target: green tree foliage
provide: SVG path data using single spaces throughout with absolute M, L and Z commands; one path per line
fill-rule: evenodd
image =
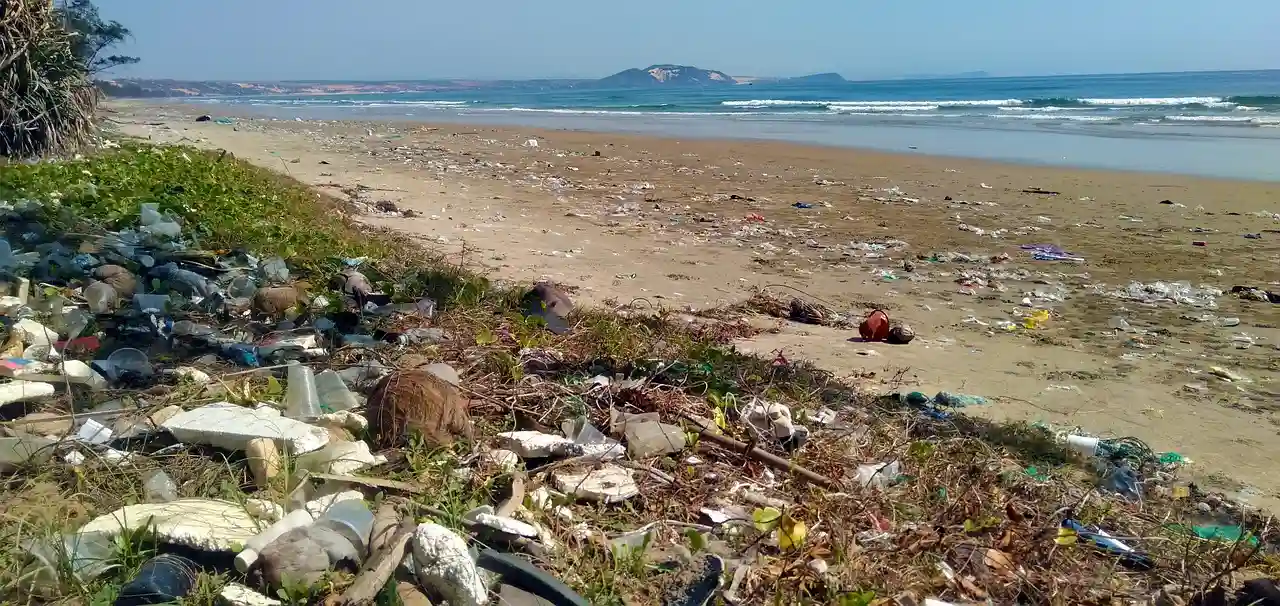
M 141 60 L 137 57 L 122 55 L 103 55 L 106 51 L 122 43 L 132 36 L 131 31 L 116 20 L 104 21 L 101 17 L 97 8 L 91 0 L 62 0 L 58 3 L 57 10 L 67 30 L 75 34 L 72 45 L 73 52 L 79 57 L 90 74 L 95 74 L 118 66 L 135 64 Z

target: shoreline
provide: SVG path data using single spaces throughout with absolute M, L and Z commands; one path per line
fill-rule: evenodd
M 1003 114 L 975 122 L 951 122 L 914 113 L 826 114 L 752 114 L 704 112 L 599 111 L 528 107 L 492 108 L 461 106 L 443 107 L 373 103 L 367 106 L 285 105 L 244 105 L 211 103 L 203 109 L 283 119 L 398 122 L 438 125 L 544 129 L 689 139 L 781 142 L 846 149 L 981 160 L 1032 166 L 1114 170 L 1280 183 L 1280 129 L 1269 127 L 1239 127 L 1179 122 L 1157 127 L 1141 124 L 1041 121 L 1028 118 L 1054 117 L 1058 114 Z M 201 107 L 188 101 L 176 102 Z
M 897 150 L 760 137 L 736 137 L 687 135 L 678 137 L 631 130 L 593 130 L 587 127 L 555 127 L 518 123 L 494 123 L 461 119 L 407 119 L 404 115 L 366 116 L 345 114 L 339 117 L 304 119 L 309 122 L 364 124 L 384 124 L 400 128 L 453 129 L 527 132 L 542 137 L 558 134 L 580 135 L 582 139 L 605 137 L 623 137 L 641 143 L 655 143 L 683 141 L 716 145 L 765 145 L 802 154 L 807 149 L 847 155 L 856 160 L 860 157 L 889 162 L 939 164 L 968 164 L 970 169 L 1001 169 L 1005 171 L 1047 171 L 1052 177 L 1079 176 L 1090 178 L 1105 178 L 1115 176 L 1126 178 L 1155 178 L 1177 181 L 1188 180 L 1220 185 L 1245 184 L 1264 186 L 1280 196 L 1280 174 L 1273 178 L 1256 178 L 1221 176 L 1187 173 L 1058 164 L 1012 159 L 991 159 L 979 156 L 958 154 L 954 155 L 905 149 Z M 283 122 L 294 119 L 244 107 L 223 105 L 203 106 L 184 99 L 113 99 L 108 104 L 113 107 L 151 107 L 169 110 L 192 118 L 205 114 L 228 117 Z M 923 131 L 936 129 L 931 126 L 911 126 Z M 217 108 L 219 112 L 206 111 Z
M 918 338 L 908 346 L 859 343 L 846 331 L 763 318 L 751 320 L 771 330 L 739 348 L 809 361 L 876 390 L 956 391 L 988 396 L 994 404 L 968 412 L 992 418 L 1073 426 L 1104 436 L 1138 436 L 1158 450 L 1175 450 L 1197 460 L 1200 480 L 1267 507 L 1279 504 L 1280 455 L 1266 450 L 1280 416 L 1264 403 L 1276 389 L 1280 307 L 1216 295 L 1214 308 L 1136 301 L 1122 297 L 1129 282 L 1184 281 L 1229 290 L 1233 285 L 1280 283 L 1280 184 L 1108 171 L 1037 167 L 768 142 L 692 140 L 527 128 L 363 121 L 322 122 L 236 117 L 232 124 L 196 123 L 191 105 L 115 104 L 115 117 L 125 134 L 216 149 L 283 172 L 338 198 L 362 185 L 369 200 L 387 199 L 419 217 L 358 216 L 360 221 L 413 235 L 506 280 L 550 279 L 578 287 L 575 300 L 608 307 L 636 299 L 677 310 L 701 310 L 745 300 L 758 288 L 781 283 L 811 293 L 856 316 L 878 306 L 914 328 Z M 1081 263 L 1036 262 L 1022 245 L 1054 244 L 1086 260 Z M 1231 384 L 1212 378 L 1211 365 L 1249 376 L 1249 382 Z M 1019 328 L 1036 308 L 1052 312 L 1044 327 Z M 1239 318 L 1234 329 L 1187 317 Z M 1134 330 L 1114 330 L 1107 323 L 1118 315 Z M 1235 335 L 1247 333 L 1256 343 L 1242 349 Z M 1060 194 L 1024 193 L 1034 186 Z

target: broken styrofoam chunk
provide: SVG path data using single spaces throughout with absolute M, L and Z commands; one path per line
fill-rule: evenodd
M 164 503 L 130 505 L 96 518 L 62 539 L 64 552 L 69 558 L 70 569 L 80 580 L 85 581 L 98 577 L 112 567 L 117 550 L 116 537 L 122 533 L 132 533 L 144 527 L 151 529 L 160 542 L 206 552 L 233 552 L 259 532 L 259 523 L 242 505 L 233 502 L 204 499 L 180 499 Z M 54 566 L 63 561 L 59 556 L 59 548 L 45 544 L 28 544 L 27 550 L 44 564 Z
M 629 470 L 615 465 L 606 465 L 583 473 L 564 471 L 553 472 L 553 479 L 557 489 L 567 494 L 571 494 L 583 500 L 613 503 L 623 501 L 639 494 L 639 489 Z
M 480 460 L 485 464 L 509 473 L 516 470 L 520 463 L 520 457 L 516 453 L 509 450 L 501 449 L 492 449 L 480 455 Z
M 320 497 L 306 503 L 304 508 L 315 518 L 320 518 L 335 504 L 343 501 L 352 500 L 363 500 L 363 495 L 360 491 L 348 490 Z
M 498 444 L 501 448 L 512 451 L 523 458 L 543 458 L 557 456 L 578 456 L 584 453 L 581 446 L 566 438 L 560 436 L 533 431 L 500 432 L 496 438 Z
M 322 414 L 315 420 L 319 424 L 334 424 L 354 433 L 359 433 L 368 429 L 368 420 L 362 415 L 346 410 L 342 410 L 337 412 Z
M 11 329 L 19 334 L 22 338 L 24 344 L 31 346 L 49 346 L 58 340 L 58 334 L 54 331 L 35 321 L 29 318 L 25 318 L 15 323 Z
M 462 519 L 475 525 L 481 525 L 508 535 L 530 538 L 537 538 L 539 534 L 535 526 L 509 517 L 495 514 L 493 506 L 483 505 L 463 514 Z
M 33 436 L 20 436 L 16 437 L 0 437 L 0 472 L 9 472 L 28 463 L 42 463 L 49 460 L 52 454 L 52 447 L 56 442 L 41 437 Z
M 414 533 L 412 550 L 416 576 L 421 586 L 439 593 L 453 606 L 481 606 L 488 602 L 487 588 L 468 550 L 466 541 L 451 530 L 437 524 L 428 522 L 419 525 Z
M 40 382 L 14 381 L 0 385 L 0 405 L 10 404 L 16 402 L 32 400 L 53 395 L 56 390 L 52 384 Z
M 261 594 L 245 586 L 233 582 L 224 586 L 220 592 L 221 603 L 227 606 L 279 606 L 281 602 Z
M 81 426 L 77 432 L 76 437 L 77 440 L 91 444 L 102 445 L 109 443 L 113 438 L 112 430 L 96 420 L 91 418 L 86 420 Z
M 329 433 L 325 429 L 281 416 L 278 410 L 267 408 L 250 409 L 225 402 L 219 402 L 178 414 L 164 422 L 161 426 L 182 442 L 208 445 L 234 451 L 244 451 L 250 440 L 261 438 L 272 439 L 285 452 L 293 454 L 307 453 L 320 449 L 329 442 Z
M 168 374 L 172 374 L 180 379 L 199 385 L 205 385 L 211 382 L 212 378 L 208 374 L 201 370 L 193 367 L 181 366 L 168 371 Z
M 348 475 L 365 468 L 381 464 L 386 462 L 386 458 L 380 455 L 376 456 L 371 453 L 367 442 L 359 441 L 357 442 L 332 442 L 324 448 L 296 457 L 296 468 L 315 472 Z

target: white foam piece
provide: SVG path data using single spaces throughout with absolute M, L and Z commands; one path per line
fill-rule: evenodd
M 278 410 L 271 408 L 250 409 L 225 402 L 219 402 L 178 414 L 163 423 L 162 427 L 180 441 L 188 443 L 203 444 L 234 451 L 243 451 L 251 440 L 261 438 L 272 439 L 282 451 L 291 454 L 300 454 L 315 451 L 325 446 L 329 440 L 329 433 L 326 429 L 281 416 Z

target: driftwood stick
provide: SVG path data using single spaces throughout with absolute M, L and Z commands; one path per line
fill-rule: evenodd
M 394 573 L 398 565 L 402 562 L 407 545 L 413 534 L 417 524 L 407 517 L 401 524 L 395 535 L 387 542 L 382 551 L 372 557 L 350 587 L 342 595 L 338 603 L 349 606 L 368 605 L 373 603 L 376 597 Z
M 787 472 L 792 472 L 811 482 L 833 491 L 839 488 L 838 483 L 831 479 L 781 457 L 744 443 L 716 432 L 716 427 L 687 414 L 681 414 L 682 417 L 692 423 L 698 428 L 700 436 L 727 448 L 736 450 L 748 457 L 762 462 L 780 471 Z

